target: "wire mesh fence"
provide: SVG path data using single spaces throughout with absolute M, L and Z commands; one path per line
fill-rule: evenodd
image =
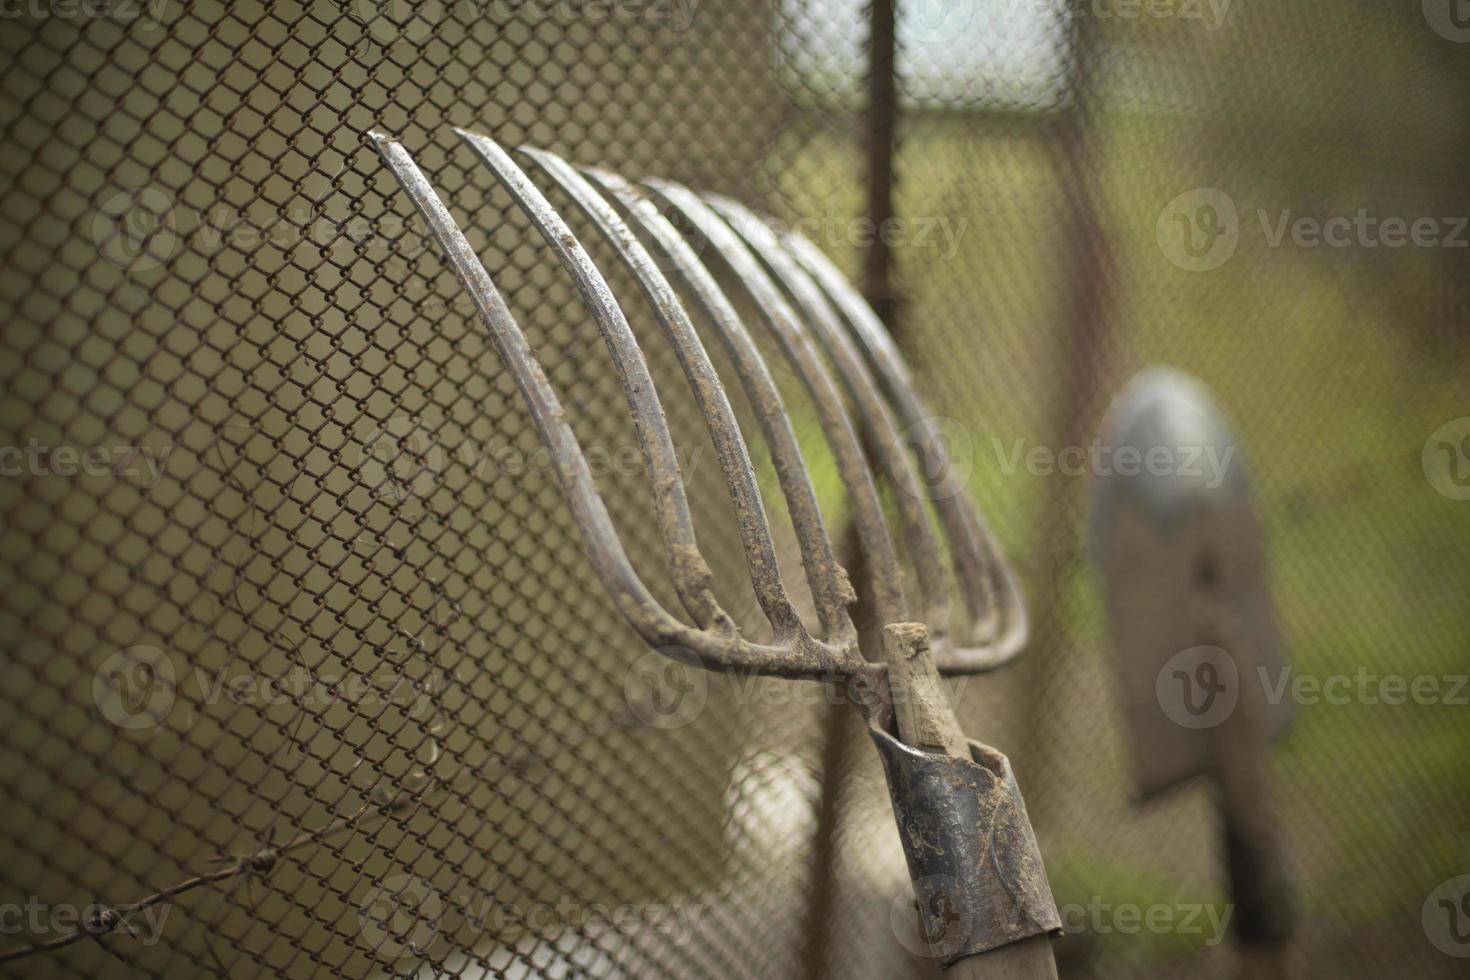
M 1110 394 L 1141 364 L 1168 360 L 1208 380 L 1236 418 L 1270 533 L 1277 595 L 1297 676 L 1317 681 L 1275 763 L 1302 914 L 1295 960 L 1304 976 L 1453 976 L 1467 945 L 1433 900 L 1469 869 L 1465 635 L 1470 616 L 1461 470 L 1430 465 L 1464 410 L 1468 32 L 1432 1 L 1404 11 L 1351 3 L 899 2 L 892 16 L 850 0 L 450 0 L 415 5 L 30 4 L 0 26 L 3 342 L 0 444 L 6 670 L 0 765 L 8 827 L 0 863 L 1 953 L 8 976 L 925 976 L 889 803 L 858 726 L 816 687 L 664 671 L 602 596 L 515 387 L 365 135 L 378 127 L 410 144 L 514 309 L 570 414 L 636 565 L 658 567 L 638 448 L 594 323 L 526 220 L 452 135 L 459 124 L 633 175 L 658 174 L 731 195 L 797 226 L 868 287 L 969 464 L 971 488 L 1022 574 L 1038 632 L 1025 660 L 1000 675 L 954 682 L 965 727 L 1014 758 L 1069 933 L 1059 948 L 1067 977 L 1226 976 L 1232 967 L 1213 807 L 1200 785 L 1137 806 L 1092 571 L 1082 558 L 1088 447 Z M 758 629 L 724 487 L 693 403 L 666 403 L 718 589 Z M 616 262 L 592 245 L 661 380 L 679 369 Z M 845 502 L 797 398 L 791 399 L 825 509 L 838 526 Z M 1386 678 L 1439 681 L 1435 697 L 1382 697 Z M 874 66 L 892 63 L 892 112 L 874 106 Z

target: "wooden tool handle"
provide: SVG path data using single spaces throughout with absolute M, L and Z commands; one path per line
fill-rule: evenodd
M 954 963 L 945 976 L 953 980 L 1057 980 L 1058 975 L 1049 936 L 1041 935 L 1032 937 L 992 951 L 964 958 Z
M 939 678 L 925 628 L 918 624 L 891 624 L 884 627 L 884 646 L 900 741 L 913 748 L 958 758 L 971 759 L 969 744 L 949 702 Z M 956 961 L 945 975 L 956 980 L 1058 980 L 1049 936 L 1040 934 Z

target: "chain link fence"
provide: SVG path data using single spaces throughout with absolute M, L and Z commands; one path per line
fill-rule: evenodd
M 884 312 L 970 469 L 970 485 L 1023 576 L 1037 631 L 1026 659 L 998 676 L 953 682 L 965 728 L 1013 757 L 1069 929 L 1058 949 L 1065 977 L 1225 977 L 1233 969 L 1214 809 L 1204 785 L 1136 804 L 1094 574 L 1082 557 L 1088 465 L 1072 466 L 1121 382 L 1145 363 L 1173 362 L 1205 378 L 1236 418 L 1266 520 L 1280 605 L 1301 704 L 1274 767 L 1302 915 L 1294 961 L 1303 977 L 1453 976 L 1470 947 L 1470 878 L 1466 633 L 1470 631 L 1466 400 L 1470 34 L 1450 4 L 1248 3 L 1243 0 L 899 0 L 895 9 L 848 0 L 489 0 L 289 4 L 27 0 L 2 22 L 0 439 L 4 651 L 0 769 L 7 821 L 0 882 L 1 968 L 13 976 L 899 977 L 929 975 L 886 794 L 858 723 L 809 682 L 750 682 L 674 669 L 646 650 L 602 596 L 514 386 L 365 134 L 376 127 L 401 137 L 453 208 L 558 387 L 636 564 L 659 567 L 636 442 L 594 323 L 528 223 L 449 128 L 462 125 L 633 175 L 658 174 L 731 195 L 795 225 L 840 262 Z M 692 402 L 666 402 L 718 590 L 757 622 L 724 487 Z M 618 265 L 592 245 L 661 380 L 678 368 Z M 810 417 L 791 399 L 825 508 L 840 527 L 842 496 Z M 1434 697 L 1383 698 L 1385 678 L 1437 681 Z

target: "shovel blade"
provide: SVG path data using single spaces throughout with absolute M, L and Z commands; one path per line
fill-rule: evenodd
M 1282 639 L 1269 587 L 1263 530 L 1232 428 L 1201 382 L 1179 371 L 1154 368 L 1137 375 L 1116 398 L 1102 427 L 1103 460 L 1093 490 L 1088 549 L 1100 570 L 1118 680 L 1134 755 L 1140 799 L 1148 799 L 1191 777 L 1218 768 L 1222 739 L 1236 738 L 1243 720 L 1270 739 L 1283 734 L 1292 719 L 1288 701 L 1279 695 L 1283 663 Z

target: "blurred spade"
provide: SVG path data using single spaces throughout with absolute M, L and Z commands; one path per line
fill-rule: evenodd
M 1140 801 L 1146 801 L 1195 774 L 1215 781 L 1221 807 L 1235 934 L 1242 949 L 1243 977 L 1285 977 L 1285 950 L 1292 928 L 1289 888 L 1268 780 L 1270 742 L 1288 728 L 1292 714 L 1286 698 L 1267 698 L 1267 681 L 1282 678 L 1282 642 L 1267 581 L 1263 534 L 1242 459 L 1228 423 L 1201 382 L 1174 369 L 1151 368 L 1136 375 L 1114 401 L 1102 426 L 1088 547 L 1101 571 L 1116 667 L 1135 758 Z

